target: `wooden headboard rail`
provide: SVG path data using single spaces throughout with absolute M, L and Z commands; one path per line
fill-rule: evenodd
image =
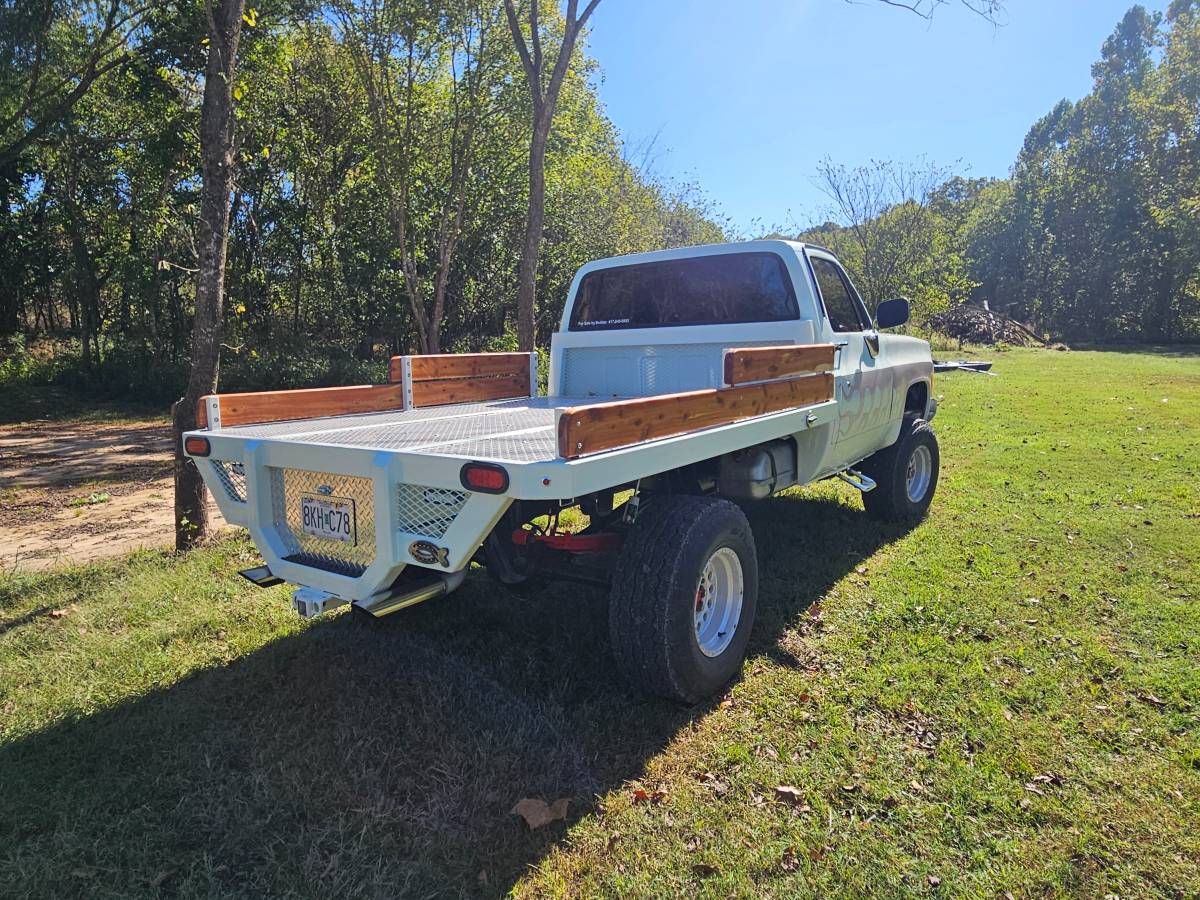
M 816 344 L 812 345 L 792 345 L 727 349 L 723 356 L 724 385 L 732 386 L 805 374 L 831 371 L 834 367 L 836 348 L 834 344 Z
M 447 404 L 533 396 L 536 392 L 537 363 L 535 353 L 478 353 L 405 356 L 392 357 L 389 363 L 389 384 L 233 393 L 207 395 L 199 400 L 197 412 L 197 428 L 217 428 L 291 420 L 359 414 Z
M 392 357 L 389 367 L 389 380 L 405 384 L 409 407 L 418 407 L 535 396 L 537 388 L 537 353 L 496 353 L 438 354 Z

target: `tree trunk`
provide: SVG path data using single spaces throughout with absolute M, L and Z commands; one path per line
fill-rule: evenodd
M 175 440 L 175 513 L 177 550 L 187 550 L 208 537 L 207 494 L 196 464 L 182 453 L 182 433 L 195 428 L 197 407 L 200 397 L 217 389 L 224 282 L 234 158 L 233 139 L 233 90 L 236 74 L 236 60 L 245 0 L 205 0 L 209 26 L 209 46 L 200 129 L 202 187 L 198 236 L 198 265 L 190 374 L 185 395 L 173 405 L 172 416 Z
M 578 14 L 578 0 L 568 0 L 561 43 L 548 80 L 543 84 L 544 67 L 539 20 L 539 0 L 528 2 L 530 42 L 525 39 L 513 0 L 504 0 L 504 7 L 513 40 L 526 75 L 533 111 L 530 147 L 529 198 L 525 236 L 518 276 L 517 325 L 519 348 L 526 352 L 533 351 L 536 339 L 535 326 L 536 278 L 544 218 L 544 170 L 546 147 L 557 101 L 578 35 L 601 0 L 588 0 L 583 12 Z
M 545 200 L 545 155 L 552 115 L 547 113 L 545 106 L 535 112 L 529 159 L 529 197 L 524 240 L 518 278 L 517 308 L 518 318 L 518 346 L 522 352 L 531 352 L 535 347 L 535 314 L 536 280 L 540 251 L 540 245 L 544 224 Z
M 8 170 L 0 170 L 0 258 L 10 276 L 0 280 L 0 334 L 16 334 L 21 330 L 23 322 L 21 292 L 16 278 L 12 277 L 15 260 L 10 259 L 10 237 L 12 230 L 10 211 L 10 180 L 13 174 Z

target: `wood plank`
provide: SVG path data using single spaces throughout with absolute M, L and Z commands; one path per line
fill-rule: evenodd
M 389 359 L 388 374 L 388 381 L 392 383 L 400 383 L 402 380 L 402 356 L 393 356 Z
M 569 459 L 771 413 L 833 399 L 833 376 L 829 372 L 744 386 L 705 390 L 604 403 L 566 409 L 561 413 L 558 424 L 559 455 Z
M 732 348 L 724 352 L 724 382 L 728 385 L 737 385 L 804 374 L 831 371 L 834 365 L 835 347 L 833 344 L 793 345 L 770 347 Z
M 403 390 L 401 385 L 389 384 L 239 393 L 219 394 L 221 428 L 247 424 L 385 411 L 403 408 Z M 197 417 L 201 427 L 207 427 L 206 396 L 200 399 Z
M 511 398 L 529 397 L 530 391 L 528 372 L 522 374 L 477 378 L 454 378 L 439 380 L 414 381 L 412 388 L 413 407 L 420 407 Z
M 417 355 L 411 357 L 412 377 L 414 382 L 434 379 L 490 377 L 523 374 L 528 385 L 530 356 L 525 353 L 470 353 L 460 354 Z

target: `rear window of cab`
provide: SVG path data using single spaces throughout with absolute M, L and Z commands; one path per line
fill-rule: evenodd
M 781 257 L 768 251 L 703 256 L 599 269 L 585 275 L 580 283 L 568 326 L 571 331 L 779 321 L 798 319 L 798 307 L 791 281 Z

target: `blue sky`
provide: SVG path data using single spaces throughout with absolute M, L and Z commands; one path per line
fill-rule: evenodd
M 594 14 L 587 50 L 600 64 L 599 92 L 609 114 L 631 148 L 642 146 L 656 135 L 654 167 L 660 174 L 698 182 L 739 231 L 754 234 L 775 225 L 805 225 L 822 218 L 828 203 L 813 181 L 818 161 L 826 155 L 851 167 L 875 158 L 910 162 L 922 156 L 971 176 L 1006 176 L 1029 127 L 1061 98 L 1077 99 L 1090 90 L 1090 65 L 1098 58 L 1100 46 L 1132 3 L 1128 0 L 1007 0 L 1006 26 L 995 28 L 951 0 L 930 22 L 871 0 L 633 0 L 604 0 Z M 1147 9 L 1165 10 L 1166 0 L 1148 0 Z

